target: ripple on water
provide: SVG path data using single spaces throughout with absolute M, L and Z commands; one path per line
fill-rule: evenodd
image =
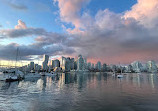
M 129 74 L 125 75 L 123 79 L 118 79 L 111 76 L 112 75 L 97 73 L 98 74 L 93 73 L 81 74 L 75 74 L 61 74 L 57 76 L 53 77 L 46 77 L 33 79 L 10 83 L 0 82 L 0 109 L 6 111 L 36 111 L 44 111 L 42 110 L 51 111 L 53 110 L 58 111 L 69 111 L 67 110 L 74 111 L 101 111 L 99 110 L 116 111 L 158 111 L 158 79 L 157 75 L 143 74 L 138 75 L 136 74 Z

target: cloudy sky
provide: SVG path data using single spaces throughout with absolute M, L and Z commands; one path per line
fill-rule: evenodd
M 74 57 L 81 53 L 85 57 L 87 57 L 89 61 L 95 62 L 99 60 L 102 62 L 105 62 L 109 64 L 114 63 L 120 63 L 127 64 L 136 60 L 139 60 L 144 62 L 150 60 L 154 60 L 158 61 L 158 0 L 0 0 L 0 59 L 6 61 L 11 60 L 15 60 L 16 50 L 18 46 L 19 50 L 19 54 L 21 60 L 29 61 L 37 58 L 44 54 L 48 54 L 52 57 L 69 56 Z

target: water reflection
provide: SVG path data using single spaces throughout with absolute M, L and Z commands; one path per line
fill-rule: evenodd
M 126 74 L 123 79 L 119 79 L 109 74 L 105 73 L 62 73 L 52 77 L 33 78 L 19 82 L 15 82 L 11 83 L 0 82 L 0 108 L 3 110 L 13 110 L 30 111 L 28 110 L 36 111 L 40 111 L 45 110 L 49 111 L 54 110 L 70 110 L 74 111 L 79 110 L 89 110 L 93 111 L 98 110 L 121 110 L 128 111 L 136 109 L 139 110 L 147 109 L 151 111 L 155 109 L 158 110 L 158 79 L 158 74 Z M 111 107 L 112 104 L 117 107 Z M 141 106 L 147 106 L 144 108 Z

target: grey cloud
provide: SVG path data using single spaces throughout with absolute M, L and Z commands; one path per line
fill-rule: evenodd
M 143 27 L 145 26 L 138 24 L 140 23 L 133 19 L 125 20 L 126 19 L 121 19 L 121 15 L 113 14 L 112 15 L 110 11 L 110 17 L 108 20 L 106 16 L 107 16 L 109 12 L 106 11 L 106 15 L 104 16 L 105 13 L 99 12 L 102 13 L 99 18 L 99 15 L 96 20 L 92 25 L 94 26 L 91 28 L 88 27 L 86 31 L 83 33 L 78 34 L 76 38 L 76 35 L 73 39 L 65 41 L 64 44 L 70 47 L 78 48 L 77 53 L 78 54 L 82 54 L 87 57 L 94 58 L 99 58 L 107 61 L 104 62 L 109 62 L 109 63 L 122 61 L 125 63 L 134 60 L 140 59 L 142 60 L 151 59 L 158 54 L 157 44 L 158 44 L 157 28 L 152 28 L 154 29 Z M 104 20 L 99 20 L 102 19 Z
M 24 29 L 10 29 L 0 30 L 0 37 L 1 39 L 14 38 L 28 37 L 33 36 L 37 36 L 39 37 L 35 38 L 36 43 L 37 41 L 36 45 L 39 46 L 47 45 L 55 43 L 61 43 L 65 40 L 67 39 L 67 35 L 57 33 L 51 32 L 47 32 L 45 29 L 41 28 L 28 28 Z
M 30 56 L 39 55 L 47 54 L 51 56 L 53 56 L 63 54 L 74 53 L 74 50 L 68 47 L 67 48 L 62 46 L 63 45 L 52 45 L 46 46 L 48 45 L 41 47 L 36 47 L 36 45 L 35 44 L 27 45 L 19 45 L 15 43 L 11 43 L 7 45 L 0 45 L 0 59 L 7 60 L 15 60 L 17 51 L 17 47 L 19 50 L 19 59 L 22 60 L 31 60 Z
M 16 1 L 6 0 L 0 0 L 2 2 L 6 4 L 12 8 L 18 10 L 27 10 L 29 8 L 25 5 L 18 2 L 20 1 Z
M 18 4 L 8 3 L 8 5 L 15 9 L 20 10 L 27 10 L 28 8 L 28 7 L 22 4 Z
M 46 31 L 44 29 L 40 28 L 28 28 L 26 29 L 10 29 L 0 30 L 0 36 L 11 38 L 15 38 L 28 36 L 35 35 L 42 35 L 46 34 Z

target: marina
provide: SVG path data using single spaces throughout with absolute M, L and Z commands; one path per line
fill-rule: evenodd
M 96 73 L 85 73 L 84 74 L 78 73 L 62 73 L 51 77 L 49 76 L 44 76 L 37 78 L 33 78 L 25 79 L 21 81 L 17 82 L 5 83 L 7 82 L 0 81 L 0 107 L 2 111 L 9 111 L 13 110 L 24 111 L 44 111 L 42 110 L 50 111 L 54 110 L 59 111 L 89 111 L 103 110 L 114 111 L 153 111 L 157 111 L 158 99 L 158 74 L 151 74 L 143 73 L 139 74 L 133 73 L 127 74 L 121 79 L 114 77 L 110 74 L 106 73 Z M 115 107 L 112 106 L 115 105 Z

